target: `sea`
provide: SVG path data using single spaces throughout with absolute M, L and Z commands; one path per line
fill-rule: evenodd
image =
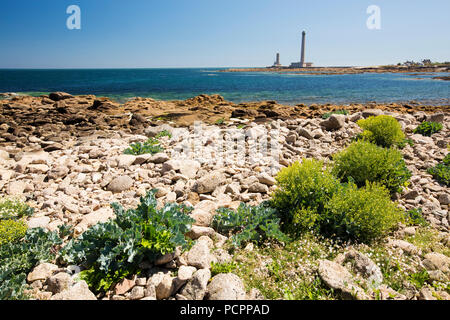
M 220 72 L 221 68 L 197 68 L 181 69 L 41 69 L 0 69 L 0 92 L 12 92 L 37 96 L 57 91 L 63 91 L 75 95 L 91 94 L 108 97 L 122 103 L 134 97 L 149 97 L 160 100 L 182 100 L 202 94 L 220 94 L 227 100 L 237 103 L 270 100 L 289 105 L 304 104 L 344 104 L 374 102 L 383 103 L 400 102 L 407 103 L 413 101 L 437 105 L 450 104 L 450 81 L 431 79 L 437 76 L 449 76 L 450 73 L 416 73 L 412 74 L 398 73 L 378 73 L 335 75 L 321 75 L 262 72 Z

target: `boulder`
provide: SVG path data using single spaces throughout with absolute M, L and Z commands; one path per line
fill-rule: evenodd
M 246 294 L 244 285 L 241 279 L 236 275 L 232 273 L 228 273 L 226 274 L 219 274 L 212 278 L 210 283 L 207 288 L 206 299 L 209 300 L 246 300 Z
M 63 92 L 54 92 L 49 94 L 49 98 L 54 101 L 59 101 L 67 99 L 73 98 L 73 96 L 67 93 Z
M 45 280 L 51 276 L 52 276 L 54 272 L 58 269 L 58 266 L 54 264 L 48 263 L 42 263 L 37 266 L 33 269 L 31 273 L 29 273 L 27 277 L 27 281 L 31 283 L 32 282 L 39 280 Z
M 357 286 L 353 278 L 353 277 L 347 269 L 341 265 L 329 260 L 319 260 L 319 266 L 318 271 L 319 275 L 326 285 L 332 289 L 339 291 L 344 299 L 351 299 L 355 298 L 359 300 L 364 300 L 368 299 L 368 297 L 361 288 Z
M 210 249 L 206 241 L 198 241 L 186 254 L 186 261 L 189 266 L 197 267 L 195 268 L 199 269 L 203 269 L 210 268 L 213 258 L 210 252 Z
M 168 274 L 164 274 L 162 278 L 160 283 L 156 286 L 156 298 L 159 300 L 166 299 L 170 297 L 172 295 L 174 287 L 174 283 L 173 282 L 174 278 Z
M 115 178 L 108 184 L 106 189 L 114 193 L 119 193 L 129 189 L 132 187 L 134 182 L 132 178 L 128 176 L 124 175 Z
M 224 174 L 222 172 L 218 171 L 214 171 L 204 176 L 198 180 L 197 181 L 196 186 L 196 190 L 193 190 L 200 194 L 210 193 L 214 191 L 218 186 L 224 183 L 226 178 Z
M 436 252 L 432 252 L 425 255 L 425 259 L 423 260 L 423 264 L 427 270 L 439 270 L 446 274 L 450 274 L 450 258 L 445 255 Z
M 72 286 L 73 282 L 72 278 L 68 273 L 64 272 L 61 272 L 48 278 L 46 283 L 48 287 L 48 291 L 53 292 L 51 293 L 56 294 L 68 289 Z
M 355 250 L 352 250 L 344 254 L 344 263 L 351 261 L 352 267 L 366 279 L 375 287 L 379 286 L 383 281 L 383 276 L 381 271 L 379 267 L 369 258 L 365 255 Z
M 211 277 L 211 273 L 209 269 L 205 268 L 206 269 L 201 269 L 195 272 L 192 277 L 182 289 L 180 293 L 185 299 L 190 300 L 203 300 L 207 289 L 208 282 Z
M 333 130 L 337 130 L 341 128 L 345 125 L 345 116 L 343 115 L 331 115 L 329 118 L 321 122 L 320 125 L 324 127 L 325 129 L 329 131 Z
M 62 292 L 55 295 L 50 299 L 53 300 L 97 300 L 96 296 L 90 291 L 88 286 L 86 282 L 84 281 L 80 281 L 70 288 Z

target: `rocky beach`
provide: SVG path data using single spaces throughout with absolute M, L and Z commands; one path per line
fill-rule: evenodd
M 450 300 L 449 284 L 450 274 L 450 188 L 437 181 L 426 171 L 442 161 L 448 153 L 450 130 L 450 105 L 425 105 L 417 102 L 384 104 L 374 103 L 339 105 L 283 105 L 273 101 L 254 102 L 235 104 L 218 95 L 201 95 L 187 100 L 161 101 L 148 98 L 134 98 L 122 104 L 92 95 L 75 96 L 61 91 L 37 97 L 4 94 L 0 101 L 0 193 L 2 197 L 18 197 L 34 209 L 33 215 L 25 218 L 28 228 L 41 228 L 53 232 L 63 225 L 73 225 L 73 238 L 78 237 L 92 227 L 115 217 L 111 203 L 118 203 L 126 209 L 136 208 L 149 190 L 156 189 L 158 209 L 172 202 L 194 208 L 189 215 L 195 221 L 187 236 L 194 244 L 186 251 L 177 250 L 159 257 L 154 263 L 140 265 L 140 274 L 131 274 L 102 294 L 95 293 L 84 281 L 77 281 L 77 266 L 64 264 L 58 259 L 36 265 L 27 275 L 27 291 L 33 298 L 43 300 L 160 300 L 164 299 L 201 300 L 286 299 L 290 296 L 268 288 L 280 286 L 282 293 L 293 283 L 302 283 L 310 287 L 319 280 L 317 292 L 328 292 L 318 298 Z M 410 143 L 400 149 L 411 175 L 408 186 L 392 196 L 402 210 L 421 209 L 426 226 L 400 224 L 398 228 L 375 246 L 348 242 L 328 244 L 317 239 L 303 238 L 297 244 L 296 254 L 315 247 L 318 252 L 285 263 L 272 251 L 293 250 L 291 246 L 281 250 L 278 243 L 259 248 L 251 242 L 243 248 L 230 250 L 227 237 L 211 227 L 217 209 L 225 207 L 235 210 L 243 203 L 254 206 L 270 199 L 277 186 L 276 174 L 282 169 L 304 158 L 314 158 L 328 163 L 363 131 L 356 121 L 381 115 L 390 115 L 398 121 Z M 156 138 L 162 150 L 153 154 L 124 154 L 125 150 L 132 144 L 145 142 L 150 138 Z M 442 130 L 428 137 L 413 132 L 424 120 L 442 124 Z M 261 138 L 268 135 L 277 145 L 276 162 L 270 150 L 258 147 Z M 227 149 L 224 157 L 220 156 L 224 135 L 227 142 L 243 139 L 243 149 Z M 212 265 L 235 265 L 233 272 L 217 272 Z M 425 273 L 427 279 L 419 286 L 410 275 Z M 202 155 L 195 155 L 194 142 L 202 149 Z M 382 264 L 376 257 L 391 258 Z M 275 265 L 284 265 L 284 270 L 276 270 Z M 377 286 L 370 285 L 375 278 Z

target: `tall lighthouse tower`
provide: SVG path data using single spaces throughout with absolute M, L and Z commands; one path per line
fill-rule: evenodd
M 305 67 L 305 43 L 306 33 L 304 30 L 302 33 L 302 41 L 301 52 L 300 67 L 303 68 Z

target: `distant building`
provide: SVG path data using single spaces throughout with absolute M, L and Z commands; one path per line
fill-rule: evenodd
M 302 32 L 302 36 L 301 55 L 300 62 L 295 62 L 291 63 L 290 68 L 299 68 L 312 67 L 313 63 L 309 62 L 305 62 L 305 55 L 306 37 L 306 32 L 304 31 Z
M 280 60 L 280 55 L 278 52 L 276 55 L 276 60 L 273 65 L 273 67 L 281 67 Z

